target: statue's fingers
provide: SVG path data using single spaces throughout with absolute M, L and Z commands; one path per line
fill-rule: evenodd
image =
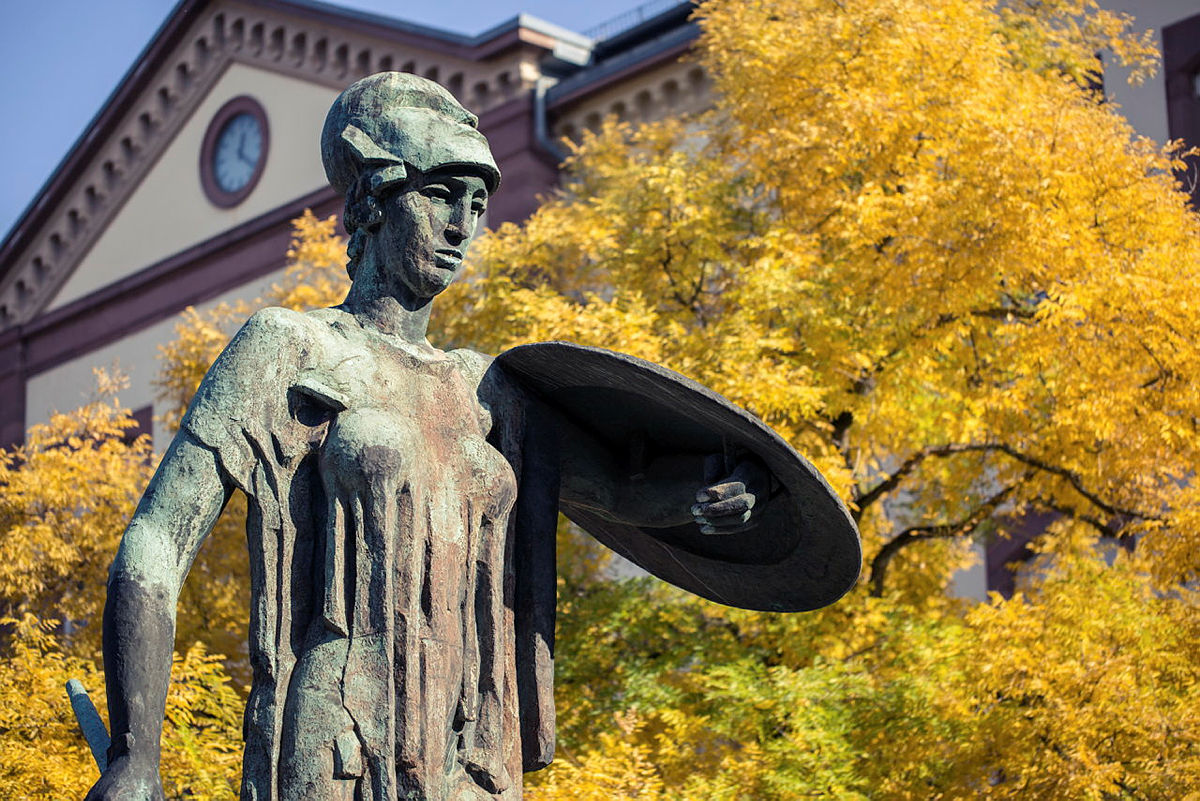
M 749 510 L 738 513 L 734 513 L 718 516 L 704 516 L 696 519 L 703 525 L 707 525 L 722 528 L 739 525 L 748 521 L 753 513 Z
M 744 492 L 733 497 L 713 502 L 696 504 L 692 509 L 693 516 L 712 521 L 728 517 L 736 517 L 748 513 L 754 506 L 756 500 L 754 495 Z
M 707 503 L 726 500 L 746 493 L 745 483 L 738 481 L 727 481 L 703 488 L 696 493 L 696 500 L 701 503 Z

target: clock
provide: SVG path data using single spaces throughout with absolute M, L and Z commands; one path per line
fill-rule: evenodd
M 202 145 L 200 159 L 200 178 L 204 192 L 210 202 L 221 208 L 231 208 L 242 202 L 253 190 L 262 174 L 268 154 L 269 132 L 266 114 L 261 105 L 250 96 L 239 96 L 225 103 L 216 113 L 209 124 Z

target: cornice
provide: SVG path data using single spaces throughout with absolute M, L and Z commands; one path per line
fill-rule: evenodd
M 585 68 L 559 82 L 548 91 L 546 101 L 550 109 L 568 106 L 591 94 L 598 92 L 631 74 L 635 74 L 667 61 L 678 59 L 682 54 L 691 50 L 700 34 L 699 24 L 688 22 L 671 28 L 664 34 L 610 58 Z
M 322 218 L 340 210 L 342 200 L 330 186 L 306 195 L 123 278 L 87 296 L 43 314 L 17 330 L 24 345 L 24 376 L 39 374 L 160 321 L 177 315 L 183 307 L 203 303 L 285 266 L 287 246 L 293 234 L 292 221 L 307 208 Z
M 338 89 L 372 72 L 395 69 L 421 74 L 441 82 L 478 115 L 500 107 L 532 89 L 540 75 L 539 60 L 558 46 L 583 47 L 587 40 L 523 16 L 471 38 L 353 13 L 306 0 L 182 0 L 0 248 L 0 332 L 29 322 L 43 311 L 226 69 L 234 62 L 262 68 Z

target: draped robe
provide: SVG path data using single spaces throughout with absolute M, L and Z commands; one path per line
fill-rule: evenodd
M 247 535 L 251 569 L 250 655 L 254 678 L 246 709 L 242 800 L 253 801 L 339 796 L 377 801 L 456 801 L 468 798 L 520 799 L 521 772 L 548 765 L 553 753 L 554 540 L 558 485 L 554 438 L 534 404 L 489 358 L 469 351 L 442 352 L 407 344 L 363 328 L 353 316 L 336 308 L 301 314 L 281 309 L 260 310 L 242 328 L 205 376 L 181 427 L 215 454 L 227 481 L 246 493 L 249 504 Z

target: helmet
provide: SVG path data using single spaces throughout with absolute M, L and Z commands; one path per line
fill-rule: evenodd
M 359 180 L 368 181 L 363 188 L 376 195 L 387 187 L 407 179 L 406 165 L 425 172 L 448 167 L 460 167 L 483 176 L 490 194 L 495 192 L 501 177 L 486 139 L 477 129 L 478 118 L 466 109 L 444 88 L 432 81 L 412 74 L 397 72 L 382 72 L 364 78 L 354 83 L 338 96 L 327 115 L 321 137 L 322 160 L 330 185 L 345 195 Z

